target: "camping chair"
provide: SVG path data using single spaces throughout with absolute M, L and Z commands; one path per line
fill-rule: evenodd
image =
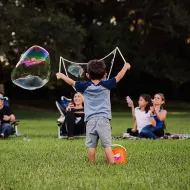
M 67 139 L 67 136 L 62 134 L 61 128 L 64 122 L 66 113 L 66 108 L 71 101 L 72 103 L 72 99 L 67 98 L 63 96 L 61 98 L 61 104 L 57 101 L 55 102 L 56 106 L 59 111 L 61 115 L 61 117 L 57 120 L 58 132 L 58 138 L 61 139 Z M 83 138 L 87 135 L 84 134 L 82 135 L 74 135 L 74 138 Z
M 19 132 L 18 134 L 18 129 L 19 121 L 16 120 L 16 121 L 9 123 L 11 124 L 13 129 L 11 133 L 11 135 L 20 136 Z M 9 107 L 9 101 L 8 97 L 4 97 L 4 106 L 5 106 Z

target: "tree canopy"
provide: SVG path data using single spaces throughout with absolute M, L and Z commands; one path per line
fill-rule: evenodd
M 53 75 L 58 69 L 59 56 L 62 55 L 69 59 L 77 61 L 87 61 L 93 58 L 98 58 L 103 56 L 112 50 L 117 46 L 121 49 L 123 54 L 132 65 L 132 71 L 131 77 L 136 78 L 141 73 L 145 73 L 153 77 L 170 80 L 177 89 L 184 84 L 190 81 L 190 7 L 190 0 L 165 0 L 161 1 L 151 0 L 138 0 L 134 1 L 118 0 L 63 0 L 4 0 L 0 0 L 0 79 L 4 84 L 10 77 L 10 73 L 18 61 L 21 54 L 33 45 L 39 45 L 45 48 L 50 53 L 52 66 Z M 49 83 L 50 86 L 55 83 Z

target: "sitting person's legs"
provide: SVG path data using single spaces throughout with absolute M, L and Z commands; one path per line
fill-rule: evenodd
M 144 127 L 141 131 L 139 135 L 139 137 L 150 138 L 157 139 L 158 138 L 154 133 L 154 128 L 150 125 L 148 125 Z
M 68 111 L 65 117 L 65 125 L 68 133 L 68 137 L 72 137 L 74 133 L 75 123 L 76 117 L 74 113 L 70 111 Z
M 163 137 L 164 135 L 164 129 L 157 129 L 159 130 L 154 130 L 154 134 L 158 137 Z
M 74 134 L 76 135 L 81 134 L 85 134 L 86 133 L 86 129 L 84 119 L 80 117 L 77 117 L 75 118 L 79 120 L 75 122 Z
M 1 126 L 1 131 L 0 129 L 1 133 L 0 131 L 2 137 L 8 137 L 11 133 L 13 129 L 12 128 L 11 124 L 7 123 L 3 123 Z
M 63 135 L 68 135 L 68 137 L 73 137 L 73 135 L 84 134 L 86 133 L 86 129 L 84 119 L 79 117 L 76 117 L 74 113 L 69 111 L 69 113 L 68 111 L 65 117 L 65 120 L 62 126 L 61 130 Z

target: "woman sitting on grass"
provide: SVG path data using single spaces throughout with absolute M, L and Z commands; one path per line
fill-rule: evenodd
M 164 129 L 166 128 L 165 123 L 166 118 L 167 114 L 167 111 L 163 109 L 162 105 L 165 103 L 165 98 L 163 94 L 161 93 L 156 93 L 153 100 L 153 104 L 154 106 L 152 112 L 150 116 L 151 117 L 156 121 L 156 126 L 148 126 L 144 127 L 142 131 L 141 130 L 141 134 L 143 137 L 157 139 L 159 137 L 165 136 L 164 135 Z
M 139 136 L 137 137 L 150 138 L 156 139 L 159 137 L 164 136 L 165 121 L 167 113 L 167 111 L 162 108 L 162 106 L 165 102 L 165 98 L 163 94 L 159 93 L 158 93 L 156 94 L 155 95 L 153 101 L 152 99 L 153 106 L 150 104 L 149 116 L 151 123 L 151 125 L 144 126 L 141 130 L 139 134 L 134 134 L 137 135 Z M 128 106 L 132 108 L 132 114 L 135 120 L 141 119 L 138 116 L 136 119 L 136 107 L 134 110 L 134 105 L 132 101 L 127 96 L 127 100 Z M 129 128 L 127 132 L 134 136 L 135 135 L 131 134 Z M 131 131 L 135 131 L 134 127 Z
M 141 134 L 141 132 L 145 126 L 156 126 L 156 124 L 155 120 L 151 117 L 149 116 L 152 114 L 152 110 L 150 110 L 150 108 L 152 105 L 151 99 L 150 95 L 146 94 L 141 94 L 143 95 L 140 95 L 138 103 L 139 105 L 139 107 L 134 108 L 134 104 L 133 103 L 131 99 L 130 101 L 129 97 L 126 98 L 128 105 L 128 106 L 132 108 L 132 115 L 134 119 L 134 126 L 133 128 L 129 128 L 127 129 L 127 133 L 128 133 L 132 136 L 138 136 L 138 138 Z
M 84 98 L 82 94 L 77 92 L 77 93 L 74 94 L 73 99 L 72 97 L 73 102 L 69 103 L 68 107 L 66 109 L 65 120 L 62 126 L 61 131 L 62 129 L 62 134 L 68 135 L 68 139 L 71 140 L 73 139 L 73 135 L 76 135 L 83 134 L 87 131 L 85 131 L 84 112 L 84 105 L 83 107 Z

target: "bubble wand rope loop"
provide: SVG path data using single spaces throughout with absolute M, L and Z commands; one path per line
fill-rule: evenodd
M 120 54 L 124 62 L 130 65 L 128 62 L 127 63 L 124 57 L 118 47 L 116 47 L 116 48 Z

